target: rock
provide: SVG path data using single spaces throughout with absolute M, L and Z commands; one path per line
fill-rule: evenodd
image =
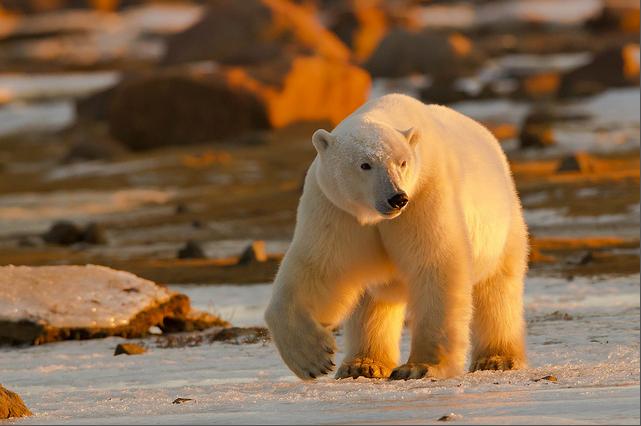
M 173 64 L 209 60 L 228 65 L 248 65 L 269 61 L 284 54 L 312 53 L 328 59 L 347 61 L 350 55 L 349 49 L 333 34 L 321 26 L 309 10 L 284 0 L 210 0 L 206 5 L 206 11 L 201 20 L 183 32 L 169 38 L 164 60 L 165 64 Z
M 539 121 L 536 116 L 528 116 L 521 128 L 519 135 L 520 147 L 525 149 L 530 148 L 543 148 L 554 145 L 556 142 L 551 122 Z
M 256 95 L 241 87 L 232 86 L 221 73 L 204 74 L 194 73 L 161 72 L 128 80 L 119 85 L 112 99 L 109 110 L 109 126 L 112 136 L 133 150 L 142 150 L 162 146 L 200 143 L 227 138 L 250 130 L 268 128 L 269 122 L 264 106 Z
M 90 223 L 83 229 L 79 226 L 71 222 L 65 221 L 57 221 L 43 236 L 44 241 L 50 244 L 63 245 L 71 245 L 82 242 L 90 244 L 105 244 L 107 241 L 105 230 L 101 225 L 94 223 Z
M 214 334 L 209 337 L 209 341 L 212 342 L 219 341 L 236 344 L 252 344 L 267 340 L 269 340 L 269 333 L 267 329 L 263 327 L 228 327 L 230 328 L 225 328 Z
M 369 57 L 387 32 L 391 24 L 390 20 L 389 11 L 385 10 L 385 5 L 367 1 L 354 1 L 352 2 L 335 2 L 333 9 L 331 6 L 323 11 L 329 28 L 350 48 L 358 61 L 364 61 Z
M 582 265 L 580 266 L 586 265 L 592 263 L 595 259 L 594 253 L 591 251 L 586 252 L 577 263 L 577 265 Z
M 451 414 L 444 415 L 437 419 L 437 421 L 445 422 L 448 421 L 453 421 L 460 420 L 464 417 L 461 415 L 460 415 L 453 413 L 449 413 Z
M 543 380 L 553 382 L 557 382 L 558 380 L 556 376 L 552 375 L 548 375 L 538 379 L 534 379 L 533 381 L 538 382 Z
M 561 159 L 558 166 L 556 170 L 557 173 L 576 172 L 585 173 L 589 173 L 593 171 L 593 168 L 591 162 L 591 158 L 589 154 L 585 152 L 578 152 L 566 156 Z
M 263 262 L 267 261 L 267 256 L 265 246 L 265 242 L 261 240 L 256 240 L 258 241 L 254 241 L 244 250 L 239 259 L 238 264 L 249 264 L 257 262 Z
M 568 97 L 592 95 L 613 87 L 639 86 L 639 44 L 629 43 L 622 47 L 609 48 L 596 54 L 594 58 L 587 64 L 565 73 L 561 79 L 559 90 L 559 96 Z
M 214 325 L 220 325 L 221 323 L 219 318 L 206 312 L 198 311 L 197 312 L 191 311 L 184 317 L 166 317 L 163 322 L 161 332 L 169 333 L 184 332 L 189 332 L 203 330 L 213 326 Z
M 131 343 L 121 343 L 123 344 L 118 344 L 115 350 L 114 355 L 115 356 L 123 354 L 130 355 L 135 355 L 144 354 L 148 350 L 143 347 L 137 344 Z
M 27 408 L 22 399 L 19 395 L 7 389 L 0 385 L 0 419 L 7 419 L 17 417 L 23 417 L 32 415 L 31 411 Z
M 106 232 L 103 226 L 99 224 L 95 223 L 89 223 L 85 228 L 82 235 L 82 241 L 91 244 L 98 245 L 107 243 L 107 239 Z
M 480 64 L 480 58 L 469 39 L 457 33 L 447 34 L 437 33 L 426 30 L 415 32 L 399 28 L 391 31 L 385 36 L 365 63 L 365 67 L 374 78 L 382 77 L 397 78 L 415 74 L 428 74 L 437 79 L 453 79 L 458 76 L 468 74 L 474 70 L 474 66 Z
M 216 342 L 222 342 L 239 345 L 242 344 L 254 344 L 269 341 L 270 339 L 269 331 L 263 327 L 226 327 L 224 328 L 216 328 L 212 331 L 208 332 L 190 333 L 185 333 L 174 335 L 169 335 L 160 337 L 155 340 L 156 347 L 164 349 L 169 348 L 195 347 Z
M 295 56 L 248 67 L 236 67 L 193 70 L 167 71 L 128 80 L 117 88 L 110 108 L 109 125 L 112 135 L 130 148 L 140 150 L 161 146 L 208 142 L 232 138 L 257 130 L 283 127 L 299 121 L 328 121 L 335 125 L 364 102 L 368 96 L 371 80 L 365 71 L 344 61 L 331 60 L 320 56 Z
M 180 259 L 203 259 L 207 257 L 204 251 L 201 246 L 196 242 L 190 239 L 185 245 L 185 246 L 178 251 L 177 256 Z
M 71 245 L 83 241 L 83 231 L 79 226 L 67 221 L 59 221 L 54 223 L 51 227 L 43 236 L 44 241 L 50 244 L 63 245 Z
M 634 34 L 638 37 L 640 26 L 640 12 L 639 3 L 635 1 L 605 0 L 601 13 L 586 23 L 587 28 L 593 31 L 621 31 L 627 33 Z
M 212 315 L 203 316 L 192 310 L 187 296 L 172 291 L 129 273 L 95 265 L 80 266 L 45 266 L 39 267 L 17 266 L 0 266 L 0 343 L 19 344 L 40 344 L 63 340 L 75 340 L 116 336 L 127 338 L 138 338 L 148 335 L 150 327 L 161 326 L 165 320 L 172 319 L 181 320 L 191 324 L 191 329 L 203 329 L 216 325 L 227 325 L 228 323 Z

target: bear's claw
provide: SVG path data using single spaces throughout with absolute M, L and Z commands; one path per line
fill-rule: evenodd
M 475 360 L 471 365 L 470 371 L 473 372 L 479 370 L 512 370 L 521 368 L 522 363 L 518 360 L 512 357 L 499 355 L 493 355 L 495 356 L 482 357 Z
M 338 370 L 335 376 L 336 379 L 340 379 L 351 378 L 355 379 L 359 377 L 374 378 L 387 378 L 389 375 L 391 370 L 383 364 L 368 358 L 356 358 L 349 362 L 344 362 Z
M 401 380 L 416 379 L 420 379 L 424 377 L 429 376 L 429 370 L 430 368 L 428 364 L 418 363 L 407 363 L 394 369 L 391 373 L 389 377 L 390 380 Z

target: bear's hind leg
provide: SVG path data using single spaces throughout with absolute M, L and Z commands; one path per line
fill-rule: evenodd
M 509 370 L 522 368 L 526 367 L 525 338 L 525 329 L 523 309 L 523 287 L 524 277 L 527 266 L 527 244 L 525 235 L 516 235 L 506 247 L 500 270 L 489 278 L 476 284 L 473 291 L 474 311 L 472 326 L 472 339 L 473 347 L 470 371 L 483 370 Z
M 371 378 L 387 378 L 398 362 L 400 356 L 399 343 L 405 316 L 405 301 L 391 301 L 376 297 L 366 292 L 345 325 L 346 345 L 347 345 L 345 359 L 335 375 L 336 379 L 364 377 Z

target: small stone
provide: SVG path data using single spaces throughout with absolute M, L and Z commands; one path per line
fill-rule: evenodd
M 449 421 L 461 420 L 463 417 L 463 416 L 458 414 L 452 413 L 450 413 L 439 418 L 438 421 L 446 422 Z
M 591 171 L 590 157 L 588 153 L 583 152 L 579 152 L 563 157 L 560 161 L 556 171 L 557 173 L 572 172 L 578 172 L 585 173 Z
M 118 344 L 115 350 L 114 354 L 115 356 L 123 354 L 130 355 L 137 355 L 145 353 L 147 350 L 143 347 L 137 344 L 131 343 L 124 343 L 122 344 Z
M 178 259 L 201 259 L 206 258 L 206 254 L 202 248 L 197 242 L 191 240 L 186 243 L 186 245 L 178 251 Z
M 90 244 L 94 244 L 98 245 L 107 243 L 106 231 L 102 225 L 95 223 L 89 223 L 85 229 L 83 235 L 83 241 Z
M 594 256 L 593 252 L 589 251 L 578 261 L 578 265 L 586 265 L 594 261 Z
M 178 214 L 183 214 L 188 213 L 190 209 L 189 209 L 187 205 L 183 203 L 180 203 L 176 205 L 175 209 L 175 213 Z
M 71 245 L 83 241 L 83 230 L 72 222 L 66 221 L 59 221 L 54 223 L 48 231 L 43 235 L 43 239 L 49 244 L 64 245 Z
M 256 240 L 251 243 L 244 251 L 241 255 L 238 262 L 240 264 L 250 264 L 256 262 L 264 262 L 267 260 L 267 256 L 265 246 L 265 242 L 261 240 Z
M 558 380 L 556 376 L 552 375 L 548 375 L 538 379 L 534 379 L 535 382 L 538 382 L 543 380 L 553 382 L 557 382 Z
M 543 148 L 554 145 L 556 143 L 554 133 L 551 124 L 536 124 L 526 123 L 521 130 L 519 136 L 521 148 Z
M 193 399 L 189 398 L 184 398 L 178 397 L 180 398 L 176 398 L 173 402 L 172 400 L 172 404 L 181 404 L 186 402 L 193 401 Z
M 6 419 L 16 417 L 20 417 L 31 416 L 32 414 L 29 409 L 28 409 L 19 395 L 7 389 L 0 385 L 0 419 Z

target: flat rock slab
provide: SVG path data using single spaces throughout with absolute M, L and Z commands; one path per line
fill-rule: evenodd
M 171 331 L 202 329 L 227 323 L 212 315 L 192 311 L 188 297 L 127 272 L 96 265 L 80 266 L 8 266 L 0 267 L 0 343 L 23 344 L 39 344 L 62 340 L 85 339 L 112 336 L 135 338 L 147 335 L 150 327 L 157 326 L 164 330 L 166 322 L 171 324 Z

